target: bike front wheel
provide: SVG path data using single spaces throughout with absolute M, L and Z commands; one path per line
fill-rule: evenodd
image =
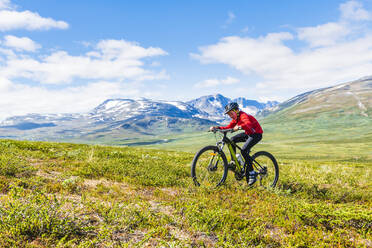
M 268 152 L 264 151 L 259 151 L 252 156 L 252 162 L 254 170 L 258 173 L 258 175 L 257 179 L 259 182 L 261 186 L 268 188 L 270 187 L 274 188 L 276 185 L 279 178 L 279 168 L 276 160 L 274 156 Z
M 227 160 L 225 154 L 219 150 L 217 146 L 206 146 L 197 152 L 192 162 L 191 171 L 191 175 L 195 185 L 210 188 L 219 186 L 224 183 L 226 179 L 228 171 Z

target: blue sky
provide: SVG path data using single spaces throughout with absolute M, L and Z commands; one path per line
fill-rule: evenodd
M 357 79 L 372 74 L 372 0 L 356 1 L 315 0 L 311 1 L 152 1 L 86 0 L 80 1 L 34 0 L 30 1 L 0 0 L 0 119 L 10 116 L 31 113 L 87 112 L 108 98 L 146 98 L 169 100 L 188 100 L 205 95 L 219 93 L 232 98 L 240 96 L 261 101 L 274 100 L 282 101 L 306 91 Z

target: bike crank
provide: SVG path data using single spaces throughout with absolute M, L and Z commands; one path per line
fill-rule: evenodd
M 244 171 L 240 171 L 239 173 L 239 171 L 235 171 L 234 176 L 235 174 L 235 179 L 238 181 L 242 180 L 245 176 L 245 175 Z

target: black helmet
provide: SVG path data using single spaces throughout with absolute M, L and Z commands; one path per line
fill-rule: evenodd
M 235 102 L 232 102 L 230 103 L 225 106 L 225 110 L 224 114 L 226 114 L 230 111 L 233 110 L 237 110 L 239 109 L 239 105 Z

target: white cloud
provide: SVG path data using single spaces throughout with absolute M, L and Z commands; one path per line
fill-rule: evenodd
M 0 46 L 0 62 L 4 62 L 5 63 L 8 57 L 9 58 L 16 57 L 16 56 L 15 52 L 11 49 L 7 48 L 4 48 Z M 1 56 L 1 54 L 5 55 L 7 58 Z M 2 44 L 0 40 L 0 45 Z M 1 65 L 0 63 L 0 67 L 1 69 Z
M 352 1 L 340 6 L 342 10 L 340 21 L 327 23 L 313 27 L 298 28 L 296 33 L 270 33 L 265 36 L 256 38 L 232 36 L 222 38 L 218 43 L 206 46 L 199 47 L 199 54 L 191 54 L 192 57 L 197 59 L 202 63 L 220 63 L 229 65 L 247 75 L 261 79 L 257 82 L 256 89 L 259 94 L 266 94 L 268 98 L 272 95 L 284 95 L 289 93 L 298 93 L 302 91 L 326 86 L 340 82 L 356 79 L 363 76 L 372 74 L 372 33 L 366 29 L 361 29 L 358 22 L 346 21 L 350 13 L 359 13 L 359 20 L 365 21 L 369 15 L 365 14 L 366 10 L 362 9 L 361 5 L 356 1 Z M 306 41 L 309 45 L 295 50 L 285 42 L 290 39 L 292 44 L 295 42 Z
M 221 83 L 227 85 L 235 84 L 239 82 L 241 80 L 232 77 L 228 77 L 225 79 L 221 80 Z
M 47 30 L 53 28 L 63 29 L 67 29 L 69 25 L 63 21 L 57 21 L 51 18 L 46 18 L 42 17 L 37 13 L 26 11 L 19 12 L 14 10 L 0 10 L 0 31 L 7 31 L 16 29 L 37 30 Z M 7 3 L 3 1 L 4 6 Z
M 113 59 L 119 57 L 129 59 L 137 59 L 141 58 L 162 55 L 166 55 L 167 53 L 161 49 L 152 47 L 148 48 L 144 48 L 140 46 L 134 42 L 130 42 L 123 40 L 103 40 L 97 44 L 96 48 L 102 52 L 102 58 Z
M 273 96 L 267 97 L 263 96 L 265 97 L 258 97 L 258 101 L 260 102 L 264 102 L 265 103 L 271 101 L 276 101 L 281 97 L 279 96 Z
M 154 71 L 145 69 L 145 64 L 142 59 L 150 57 L 166 55 L 167 54 L 163 49 L 153 47 L 145 48 L 140 46 L 136 43 L 122 40 L 102 40 L 96 46 L 94 50 L 80 56 L 74 56 L 70 55 L 65 51 L 57 51 L 48 56 L 43 56 L 39 59 L 24 55 L 8 57 L 5 65 L 0 67 L 0 76 L 10 79 L 21 78 L 30 79 L 37 82 L 48 84 L 56 84 L 71 83 L 75 79 L 104 80 L 113 80 L 120 81 L 128 79 L 133 80 L 144 80 L 167 79 L 169 75 L 164 71 Z
M 283 40 L 292 39 L 292 35 L 288 33 L 278 33 L 274 34 L 269 34 L 265 37 L 259 37 L 258 39 L 248 38 L 244 38 L 233 36 L 223 38 L 217 44 L 199 48 L 201 55 L 193 54 L 191 56 L 198 59 L 203 63 L 222 63 L 230 65 L 243 72 L 248 74 L 254 71 L 260 71 L 264 72 L 273 68 L 285 68 L 285 63 L 292 55 L 291 49 L 283 45 Z
M 157 61 L 153 61 L 150 65 L 152 67 L 157 67 L 161 66 L 161 63 Z
M 249 27 L 245 27 L 240 31 L 243 33 L 247 33 L 251 30 L 250 29 Z
M 319 25 L 315 27 L 307 27 L 298 29 L 298 37 L 300 40 L 304 40 L 308 42 L 311 47 L 324 46 L 332 45 L 337 43 L 341 39 L 350 34 L 351 30 L 345 24 L 339 23 L 335 23 L 331 22 L 333 23 L 328 23 L 323 25 Z
M 10 1 L 11 0 L 0 0 L 0 10 L 5 9 L 12 9 L 13 7 Z
M 372 18 L 372 14 L 365 10 L 360 2 L 352 0 L 342 4 L 340 6 L 341 15 L 342 19 L 349 20 L 371 20 Z
M 196 88 L 208 88 L 215 87 L 221 85 L 230 85 L 238 83 L 241 80 L 232 77 L 228 77 L 224 79 L 208 79 L 198 83 L 193 86 Z
M 362 27 L 357 23 L 353 21 L 367 21 L 372 20 L 372 15 L 367 11 L 363 8 L 362 4 L 356 1 L 352 0 L 347 2 L 340 5 L 340 10 L 341 14 L 339 22 L 331 22 L 313 27 L 306 27 L 297 29 L 298 34 L 298 38 L 301 40 L 307 41 L 311 47 L 326 46 L 332 45 L 338 43 L 349 36 L 354 35 L 358 33 Z
M 23 51 L 21 50 L 29 51 L 33 52 L 40 48 L 41 46 L 29 38 L 27 37 L 18 37 L 10 35 L 6 35 L 8 36 L 5 36 L 4 45 L 15 49 L 18 51 Z
M 236 17 L 234 13 L 230 11 L 228 13 L 228 17 L 224 24 L 223 23 L 222 28 L 226 28 L 233 22 Z
M 12 86 L 12 82 L 9 80 L 5 78 L 0 78 L 0 92 L 3 92 L 7 90 Z
M 0 78 L 0 120 L 15 115 L 23 115 L 29 113 L 81 113 L 89 111 L 108 98 L 127 97 L 132 98 L 141 94 L 147 94 L 147 90 L 136 83 L 130 84 L 125 84 L 118 82 L 111 82 L 101 81 L 82 86 L 73 86 L 57 90 L 53 90 L 38 86 L 32 86 L 21 84 L 15 84 L 4 78 Z
M 152 47 L 145 48 L 136 43 L 122 40 L 103 40 L 94 45 L 92 50 L 79 56 L 73 56 L 64 51 L 57 51 L 48 55 L 40 54 L 38 58 L 33 54 L 27 54 L 22 51 L 28 47 L 24 44 L 18 46 L 11 39 L 26 41 L 26 39 L 17 37 L 7 36 L 0 45 L 0 119 L 15 115 L 20 115 L 28 113 L 53 113 L 82 112 L 89 111 L 108 98 L 149 96 L 160 95 L 164 93 L 154 91 L 154 87 L 149 87 L 142 80 L 169 79 L 168 75 L 162 68 L 150 66 L 152 62 L 149 58 L 168 54 L 160 48 Z M 17 51 L 4 48 L 10 46 L 24 49 Z M 44 84 L 67 84 L 71 84 L 52 87 Z M 29 80 L 34 81 L 33 85 L 21 83 Z
M 195 85 L 196 88 L 203 88 L 214 87 L 220 84 L 220 81 L 217 79 L 209 79 L 205 80 L 196 84 Z

